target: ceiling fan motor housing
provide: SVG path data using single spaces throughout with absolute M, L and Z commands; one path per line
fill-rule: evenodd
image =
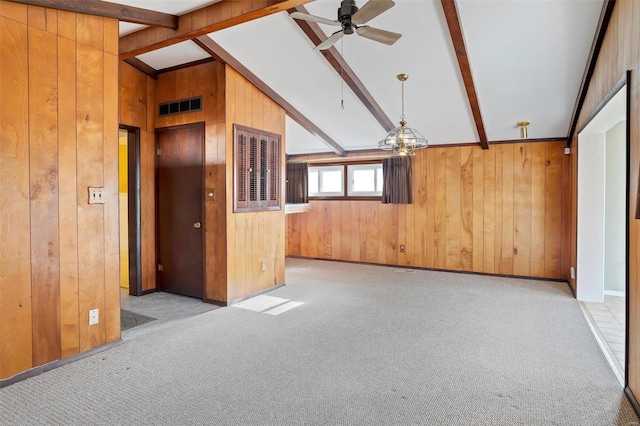
M 358 7 L 355 5 L 355 0 L 343 0 L 339 9 L 338 10 L 338 21 L 340 21 L 342 25 L 343 30 L 345 34 L 353 34 L 355 30 L 355 27 L 351 21 L 352 15 L 358 11 Z

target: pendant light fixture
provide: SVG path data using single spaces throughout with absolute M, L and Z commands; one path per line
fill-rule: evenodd
M 527 128 L 530 124 L 530 122 L 528 121 L 519 121 L 518 123 L 517 121 L 517 125 L 520 129 L 520 137 L 524 139 L 527 138 L 528 138 L 528 133 Z
M 383 140 L 378 143 L 380 149 L 392 151 L 394 154 L 404 156 L 414 156 L 416 150 L 428 147 L 428 141 L 420 132 L 414 129 L 407 127 L 407 123 L 405 119 L 404 106 L 404 83 L 408 78 L 408 74 L 399 74 L 397 77 L 402 86 L 402 113 L 400 122 L 400 126 L 393 129 L 389 132 Z

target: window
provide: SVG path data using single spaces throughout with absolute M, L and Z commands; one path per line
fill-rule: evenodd
M 348 196 L 381 196 L 383 179 L 382 174 L 382 164 L 355 164 L 347 166 L 348 174 Z
M 356 164 L 322 165 L 309 166 L 308 177 L 308 183 L 309 197 L 325 198 L 369 198 L 373 197 L 377 198 L 382 195 L 382 163 L 358 163 Z
M 344 196 L 344 166 L 323 166 L 321 167 L 309 167 L 309 196 Z
M 280 189 L 281 185 L 280 158 L 281 151 L 280 136 L 266 132 L 237 125 L 234 126 L 234 212 L 258 211 L 263 210 L 280 210 Z

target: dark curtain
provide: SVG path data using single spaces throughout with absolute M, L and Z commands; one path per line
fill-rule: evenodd
M 305 163 L 288 163 L 286 167 L 286 203 L 308 203 L 308 165 Z
M 399 156 L 397 157 L 384 158 L 382 163 L 383 169 L 383 178 L 382 203 L 387 204 L 412 204 L 412 173 L 411 158 L 408 156 Z

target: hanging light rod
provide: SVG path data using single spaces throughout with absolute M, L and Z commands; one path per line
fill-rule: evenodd
M 520 129 L 520 137 L 524 139 L 527 138 L 528 138 L 528 133 L 527 128 L 531 123 L 528 121 L 520 121 L 516 123 L 517 125 Z
M 410 156 L 414 156 L 416 150 L 425 148 L 429 145 L 427 139 L 417 130 L 407 127 L 407 123 L 404 108 L 404 82 L 410 77 L 406 74 L 398 74 L 397 79 L 401 82 L 402 92 L 402 111 L 400 123 L 400 127 L 395 128 L 390 131 L 383 140 L 378 143 L 380 149 L 392 151 L 395 155 Z

